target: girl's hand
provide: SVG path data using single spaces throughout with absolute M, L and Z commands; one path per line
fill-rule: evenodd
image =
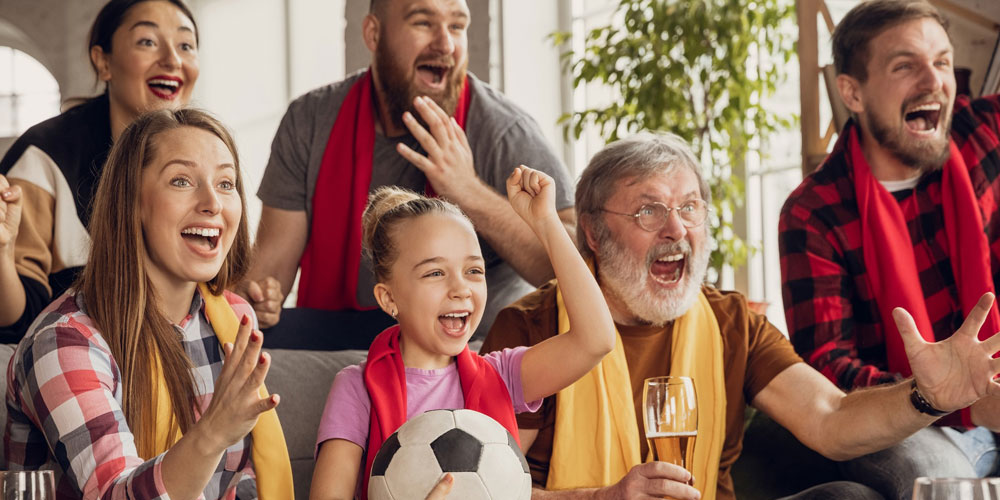
M 220 374 L 215 383 L 215 391 L 211 401 L 202 419 L 198 421 L 197 427 L 202 427 L 220 449 L 228 448 L 244 438 L 254 427 L 260 414 L 276 407 L 280 400 L 279 396 L 275 394 L 263 399 L 259 397 L 259 389 L 263 383 L 270 366 L 270 356 L 266 353 L 261 353 L 262 335 L 260 331 L 251 331 L 249 316 L 243 316 L 235 342 L 223 345 L 225 360 Z
M 446 473 L 435 487 L 431 491 L 427 496 L 425 500 L 445 500 L 453 485 L 454 481 L 453 475 Z
M 21 218 L 22 196 L 22 192 L 20 186 L 11 186 L 4 176 L 0 174 L 0 252 L 9 252 L 12 256 L 14 246 L 17 236 L 19 223 Z
M 507 194 L 511 205 L 515 212 L 533 228 L 537 234 L 541 222 L 547 220 L 559 222 L 558 215 L 555 206 L 555 184 L 552 178 L 544 173 L 522 165 L 516 168 L 507 179 Z

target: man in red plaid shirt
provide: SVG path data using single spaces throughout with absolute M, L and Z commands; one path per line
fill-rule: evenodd
M 876 0 L 858 5 L 840 22 L 832 38 L 839 93 L 852 115 L 828 159 L 792 193 L 782 209 L 779 235 L 784 302 L 790 337 L 799 355 L 841 388 L 847 390 L 901 380 L 910 376 L 899 333 L 890 317 L 894 307 L 903 307 L 912 313 L 925 340 L 944 340 L 956 330 L 983 292 L 995 292 L 1000 273 L 1000 222 L 996 203 L 1000 196 L 1000 100 L 996 95 L 975 100 L 955 96 L 953 53 L 944 18 L 925 0 Z M 985 476 L 997 474 L 997 443 L 992 431 L 1000 430 L 1000 400 L 988 396 L 970 407 L 943 417 L 936 427 L 925 429 L 895 448 L 846 464 L 845 471 L 864 470 L 869 480 L 853 477 L 889 495 L 908 497 L 915 476 Z M 995 305 L 979 335 L 984 339 L 1000 330 L 1000 318 Z

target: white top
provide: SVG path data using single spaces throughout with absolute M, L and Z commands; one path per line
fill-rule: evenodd
M 879 181 L 886 190 L 891 193 L 906 190 L 912 189 L 916 187 L 922 175 L 918 175 L 907 179 L 891 181 Z

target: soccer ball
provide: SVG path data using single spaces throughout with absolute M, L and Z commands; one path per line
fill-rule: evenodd
M 528 465 L 513 436 L 501 425 L 487 415 L 471 410 L 430 410 L 409 420 L 385 441 L 374 459 L 369 483 L 368 496 L 370 500 L 423 500 L 446 472 L 452 474 L 455 480 L 448 499 L 529 500 L 531 496 L 531 480 Z

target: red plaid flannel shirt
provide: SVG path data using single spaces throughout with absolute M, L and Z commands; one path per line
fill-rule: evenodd
M 120 372 L 106 342 L 71 289 L 45 309 L 18 346 L 8 367 L 6 402 L 8 414 L 4 436 L 6 469 L 15 470 L 47 468 L 55 470 L 57 481 L 57 499 L 168 499 L 162 480 L 161 465 L 164 454 L 145 460 L 138 456 L 134 441 L 123 414 Z M 205 315 L 200 295 L 196 293 L 187 319 L 176 327 L 192 365 L 196 388 L 196 416 L 200 416 L 210 402 L 222 363 L 221 347 Z M 239 494 L 244 500 L 256 497 L 250 458 L 250 436 L 227 449 L 200 498 L 233 500 Z M 236 295 L 226 292 L 225 296 L 238 316 L 254 314 L 252 307 Z
M 807 177 L 789 197 L 782 208 L 779 225 L 779 244 L 783 285 L 783 299 L 789 333 L 796 351 L 809 363 L 837 385 L 846 390 L 898 380 L 899 374 L 888 372 L 884 330 L 870 284 L 861 246 L 862 238 L 852 172 L 851 157 L 847 149 L 848 130 L 855 124 L 849 121 L 832 152 L 818 170 Z M 915 189 L 893 193 L 901 208 L 912 240 L 919 276 L 935 338 L 942 341 L 959 328 L 964 319 L 949 258 L 941 204 L 941 170 L 924 173 Z M 1000 282 L 1000 219 L 996 210 L 1000 195 L 1000 95 L 973 100 L 961 97 L 955 103 L 951 136 L 965 159 L 975 194 L 982 212 L 985 232 L 988 240 L 994 287 Z

